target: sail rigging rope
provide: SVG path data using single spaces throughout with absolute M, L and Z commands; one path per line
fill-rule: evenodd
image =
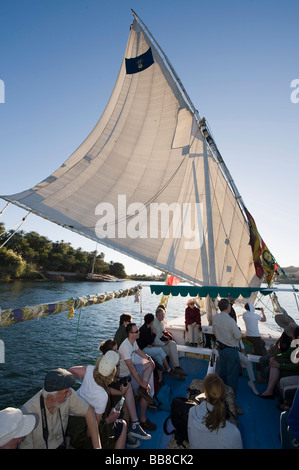
M 6 206 L 4 207 L 0 214 L 0 218 L 1 216 L 5 211 L 6 210 L 10 203 L 10 202 L 11 201 L 7 202 Z
M 2 233 L 1 233 L 0 237 L 1 236 L 8 232 L 19 223 L 20 224 L 17 229 L 6 239 L 0 247 L 0 249 L 11 239 L 20 228 L 26 220 L 29 215 L 31 212 L 31 211 L 22 219 L 21 224 L 20 222 L 19 222 L 9 229 Z

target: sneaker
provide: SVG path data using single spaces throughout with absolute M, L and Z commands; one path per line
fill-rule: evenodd
M 140 439 L 147 440 L 151 439 L 151 435 L 146 433 L 140 425 L 139 423 L 135 424 L 131 424 L 129 431 L 126 436 L 130 435 L 132 437 L 136 437 Z
M 154 404 L 154 402 L 152 398 L 148 392 L 147 389 L 143 388 L 144 387 L 139 386 L 137 390 L 138 394 L 143 398 L 150 404 Z
M 175 371 L 173 370 L 168 371 L 170 372 L 166 371 L 166 375 L 170 378 L 172 378 L 176 380 L 184 381 L 185 379 L 186 378 L 182 375 L 181 375 Z
M 147 418 L 145 422 L 141 422 L 140 420 L 140 426 L 141 424 L 142 428 L 150 431 L 153 431 L 157 429 L 157 427 L 155 423 L 153 423 Z
M 248 385 L 252 390 L 254 394 L 258 395 L 259 393 L 257 390 L 253 381 L 248 381 Z
M 175 368 L 175 372 L 181 375 L 186 376 L 188 375 L 180 366 Z
M 126 445 L 127 448 L 138 448 L 140 445 L 140 441 L 131 435 L 129 434 L 127 434 Z

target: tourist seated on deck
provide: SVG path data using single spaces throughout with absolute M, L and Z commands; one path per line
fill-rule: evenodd
M 132 315 L 128 313 L 125 313 L 120 316 L 119 323 L 119 327 L 115 334 L 114 338 L 117 343 L 118 348 L 119 348 L 121 344 L 127 337 L 126 327 L 132 320 Z
M 191 407 L 189 411 L 188 422 L 188 439 L 191 449 L 243 449 L 241 434 L 236 425 L 231 423 L 227 418 L 225 403 L 225 388 L 224 383 L 220 377 L 216 374 L 208 374 L 203 381 L 204 392 L 202 395 L 203 401 L 198 405 Z
M 116 366 L 119 361 L 119 356 L 117 352 L 113 351 L 109 351 L 106 355 L 100 357 L 94 365 L 70 367 L 69 371 L 77 379 L 82 380 L 82 384 L 77 391 L 78 396 L 87 402 L 95 411 L 96 418 L 99 428 L 102 445 L 102 449 L 124 449 L 126 444 L 127 430 L 127 425 L 125 421 L 119 418 L 120 412 L 114 411 L 111 407 L 109 398 L 108 387 L 114 379 L 116 372 Z M 70 437 L 72 446 L 81 449 L 86 449 L 90 448 L 90 443 L 86 435 L 83 421 L 74 416 L 70 416 L 69 424 L 67 432 Z
M 154 342 L 154 346 L 161 347 L 165 352 L 169 356 L 172 369 L 177 373 L 183 376 L 187 375 L 185 371 L 180 367 L 178 354 L 177 347 L 175 341 L 166 336 L 165 331 L 164 316 L 165 318 L 165 309 L 160 307 L 161 308 L 157 308 L 153 326 L 155 330 L 156 336 Z
M 293 363 L 291 359 L 291 355 L 295 348 L 291 346 L 286 352 L 282 353 L 270 358 L 270 371 L 268 385 L 266 390 L 258 396 L 264 399 L 274 399 L 274 389 L 278 382 L 281 377 L 292 376 L 292 375 L 297 376 L 299 375 L 299 364 Z M 298 325 L 294 331 L 292 339 L 299 339 L 299 327 Z
M 185 310 L 185 327 L 188 334 L 189 341 L 189 345 L 194 347 L 198 347 L 199 332 L 202 330 L 201 325 L 201 318 L 200 309 L 196 305 L 196 299 L 192 298 L 187 301 L 187 307 Z
M 31 432 L 34 428 L 36 423 L 36 417 L 32 414 L 23 415 L 22 411 L 19 409 L 11 407 L 8 407 L 0 411 L 0 449 L 17 449 L 23 438 Z
M 37 419 L 37 424 L 31 433 L 30 432 L 20 444 L 20 449 L 54 449 L 66 447 L 66 431 L 69 419 L 69 413 L 81 417 L 90 436 L 90 448 L 101 448 L 101 442 L 94 409 L 71 388 L 75 383 L 75 379 L 71 373 L 64 369 L 59 368 L 51 371 L 46 374 L 44 384 L 44 388 L 35 395 L 23 405 L 22 410 L 24 414 L 34 414 Z M 45 437 L 48 430 L 48 438 Z
M 155 368 L 155 364 L 151 357 L 139 348 L 137 341 L 139 337 L 139 330 L 136 323 L 129 323 L 126 328 L 127 332 L 127 339 L 122 342 L 119 348 L 120 363 L 119 366 L 119 378 L 131 376 L 132 384 L 134 393 L 138 394 L 140 398 L 140 423 L 143 429 L 152 431 L 156 429 L 156 425 L 146 418 L 146 412 L 148 404 L 153 405 L 154 403 L 151 393 L 150 381 L 152 378 L 153 371 Z M 143 360 L 142 368 L 142 372 L 138 373 L 136 365 L 133 361 L 135 355 L 137 355 Z
M 118 402 L 122 396 L 126 399 L 123 408 L 123 416 L 128 425 L 127 443 L 127 447 L 132 448 L 138 447 L 141 443 L 135 438 L 144 439 L 149 439 L 152 437 L 147 433 L 145 432 L 141 426 L 137 416 L 134 393 L 131 384 L 131 377 L 119 377 L 119 364 L 117 367 L 117 372 L 114 380 L 108 387 L 111 398 L 112 406 Z M 118 350 L 116 341 L 112 339 L 107 340 L 102 342 L 98 349 L 105 355 L 110 350 L 116 351 Z
M 139 338 L 137 339 L 137 343 L 140 349 L 150 356 L 155 361 L 159 384 L 162 384 L 163 380 L 162 379 L 164 369 L 165 367 L 165 372 L 168 377 L 173 378 L 177 380 L 184 380 L 183 376 L 177 373 L 171 369 L 169 365 L 167 360 L 167 356 L 164 350 L 160 347 L 154 345 L 154 341 L 156 337 L 156 331 L 153 326 L 154 320 L 154 314 L 149 313 L 144 316 L 144 323 L 139 329 Z
M 270 367 L 269 362 L 270 362 L 270 358 L 275 356 L 280 353 L 286 352 L 289 348 L 291 344 L 292 338 L 293 333 L 297 325 L 292 318 L 286 312 L 282 314 L 276 314 L 274 317 L 275 321 L 283 330 L 282 334 L 274 344 L 270 346 L 268 350 L 266 355 L 260 357 L 259 363 L 261 370 L 261 374 L 266 377 L 269 378 Z

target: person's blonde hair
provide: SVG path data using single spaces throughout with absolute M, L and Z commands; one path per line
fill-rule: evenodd
M 216 430 L 221 427 L 225 427 L 226 423 L 226 408 L 224 403 L 225 399 L 225 386 L 223 380 L 216 374 L 210 374 L 205 377 L 203 383 L 204 389 L 206 396 L 208 402 L 213 405 L 213 409 L 210 412 L 209 409 L 206 416 L 204 419 L 205 424 L 210 431 Z
M 105 355 L 101 355 L 96 362 L 95 367 L 93 372 L 93 376 L 96 383 L 100 386 L 107 390 L 109 385 L 113 382 L 117 370 L 116 367 L 115 367 L 111 374 L 107 376 L 103 376 L 99 371 L 99 365 L 104 356 Z

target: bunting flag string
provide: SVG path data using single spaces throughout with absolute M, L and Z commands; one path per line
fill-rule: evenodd
M 51 303 L 31 306 L 27 306 L 22 308 L 10 309 L 1 311 L 0 320 L 0 327 L 4 327 L 12 325 L 16 323 L 22 322 L 30 320 L 60 313 L 64 311 L 69 311 L 68 318 L 73 318 L 76 309 L 98 304 L 117 298 L 136 295 L 136 292 L 142 288 L 141 284 L 130 288 L 109 293 L 89 295 Z

